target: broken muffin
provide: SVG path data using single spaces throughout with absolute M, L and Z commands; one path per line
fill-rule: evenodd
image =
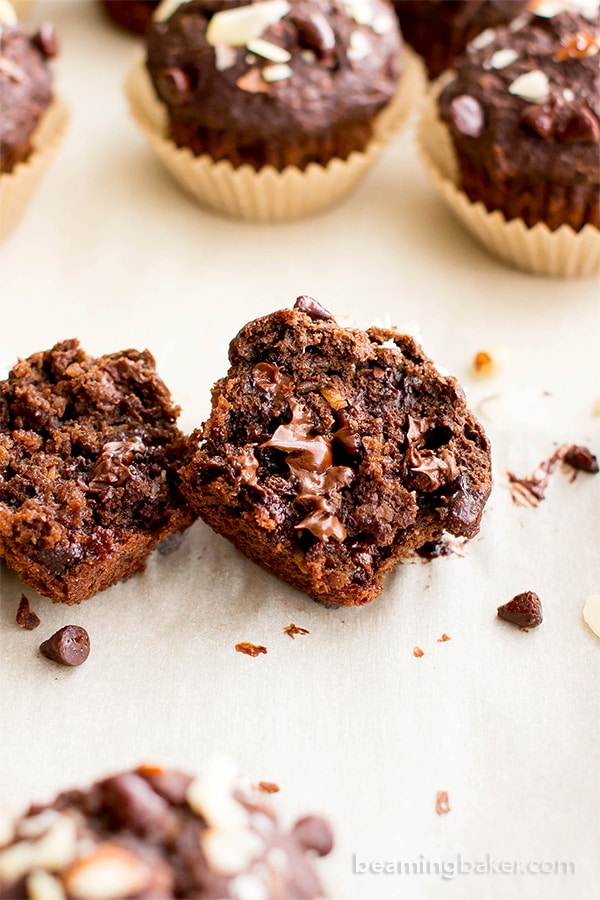
M 313 299 L 300 296 L 293 310 L 282 310 L 245 325 L 230 346 L 230 371 L 214 386 L 212 413 L 202 429 L 193 435 L 198 447 L 192 460 L 182 471 L 183 491 L 195 512 L 254 562 L 318 600 L 337 606 L 369 603 L 383 589 L 383 577 L 401 559 L 446 532 L 470 538 L 478 532 L 483 509 L 491 488 L 490 446 L 481 426 L 467 409 L 463 393 L 454 378 L 442 376 L 412 338 L 392 329 L 371 328 L 367 331 L 342 327 Z
M 178 471 L 189 459 L 188 443 L 175 424 L 178 412 L 163 381 L 156 375 L 154 357 L 147 351 L 128 350 L 95 359 L 85 354 L 76 340 L 70 340 L 18 362 L 5 381 L 0 382 L 0 556 L 28 584 L 54 601 L 77 603 L 144 568 L 147 557 L 160 540 L 189 526 L 194 519 L 180 492 Z

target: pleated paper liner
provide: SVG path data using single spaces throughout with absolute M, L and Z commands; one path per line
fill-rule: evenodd
M 241 219 L 268 222 L 292 220 L 322 211 L 338 202 L 356 186 L 379 156 L 389 140 L 404 124 L 416 102 L 422 98 L 425 84 L 424 67 L 415 54 L 404 49 L 404 71 L 397 94 L 389 106 L 375 120 L 373 138 L 365 152 L 354 152 L 345 160 L 335 158 L 325 166 L 313 163 L 303 171 L 291 165 L 280 171 L 269 165 L 257 171 L 247 164 L 235 168 L 227 159 L 215 162 L 206 154 L 196 157 L 188 148 L 178 148 L 167 136 L 167 116 L 165 108 L 156 96 L 141 55 L 136 58 L 126 78 L 125 90 L 133 117 L 166 167 L 181 186 L 202 204 L 218 212 Z
M 429 176 L 452 212 L 481 244 L 492 254 L 510 266 L 539 275 L 559 277 L 579 277 L 592 276 L 600 271 L 600 230 L 589 224 L 577 233 L 567 224 L 552 232 L 544 222 L 529 228 L 521 218 L 507 221 L 501 211 L 489 212 L 482 202 L 472 202 L 464 192 L 459 189 L 459 169 L 450 134 L 437 112 L 437 97 L 452 75 L 449 71 L 433 84 L 426 101 L 418 128 L 418 140 L 421 157 Z
M 14 9 L 19 20 L 20 21 L 25 21 L 35 3 L 35 0 L 9 0 Z
M 37 185 L 51 161 L 64 135 L 69 117 L 67 106 L 59 99 L 55 98 L 44 114 L 32 140 L 34 149 L 28 160 L 15 166 L 11 173 L 0 173 L 0 238 L 4 237 L 15 225 L 24 211 Z

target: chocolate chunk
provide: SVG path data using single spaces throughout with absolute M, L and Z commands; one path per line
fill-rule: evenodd
M 102 804 L 110 818 L 112 824 L 119 827 L 126 828 L 143 837 L 160 838 L 167 841 L 175 838 L 177 830 L 177 822 L 166 799 L 159 795 L 145 779 L 136 773 L 123 773 L 107 779 L 101 783 Z
M 301 295 L 297 299 L 294 305 L 294 308 L 306 314 L 312 319 L 316 321 L 323 320 L 329 320 L 333 318 L 331 314 L 315 300 L 309 296 L 305 295 Z
M 564 461 L 575 469 L 594 474 L 599 473 L 599 467 L 597 458 L 588 448 L 581 446 L 573 445 L 565 451 Z
M 299 41 L 301 45 L 316 52 L 321 60 L 327 64 L 333 61 L 334 57 L 333 52 L 335 48 L 335 34 L 324 14 L 318 9 L 306 10 L 305 15 L 292 14 L 292 19 L 298 31 Z
M 320 857 L 328 855 L 332 850 L 334 843 L 333 833 L 329 822 L 320 816 L 312 815 L 299 819 L 295 824 L 292 832 L 295 838 L 301 845 L 304 849 L 313 851 Z
M 543 619 L 541 603 L 537 594 L 531 591 L 527 591 L 516 596 L 506 604 L 498 607 L 497 612 L 498 617 L 524 628 L 534 628 L 541 624 Z
M 158 88 L 166 102 L 173 105 L 177 105 L 185 103 L 191 91 L 191 85 L 189 77 L 183 70 L 175 67 L 170 67 L 163 70 L 157 77 Z
M 252 657 L 256 657 L 261 654 L 267 654 L 267 648 L 262 645 L 257 645 L 247 642 L 242 642 L 235 645 L 236 652 L 242 653 Z
M 528 105 L 524 107 L 521 113 L 521 124 L 528 128 L 543 138 L 549 138 L 553 133 L 557 114 L 564 104 L 559 98 L 554 98 L 544 104 L 532 105 Z
M 453 99 L 450 105 L 450 113 L 457 129 L 464 135 L 477 138 L 481 135 L 484 125 L 484 115 L 483 110 L 480 104 L 474 97 L 467 95 L 460 95 Z
M 89 636 L 86 630 L 80 626 L 68 625 L 59 630 L 40 645 L 40 653 L 47 658 L 65 666 L 75 667 L 84 663 L 88 658 L 90 651 L 90 643 Z
M 59 50 L 56 29 L 52 23 L 46 22 L 41 25 L 39 30 L 32 39 L 35 44 L 47 59 L 53 58 L 57 56 Z
M 20 627 L 26 630 L 33 630 L 39 626 L 41 621 L 35 612 L 30 607 L 29 601 L 26 595 L 22 594 L 16 616 L 16 621 L 19 626 Z
M 573 110 L 557 128 L 556 133 L 557 138 L 564 143 L 589 143 L 598 144 L 600 141 L 600 123 L 593 113 L 584 106 Z

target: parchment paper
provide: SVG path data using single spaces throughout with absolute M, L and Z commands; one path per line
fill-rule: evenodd
M 420 169 L 410 132 L 402 135 L 348 202 L 327 215 L 280 227 L 236 223 L 201 210 L 175 186 L 128 117 L 121 85 L 136 42 L 110 27 L 88 2 L 42 2 L 32 16 L 56 21 L 63 49 L 58 64 L 60 90 L 73 115 L 68 136 L 18 228 L 0 244 L 2 378 L 16 359 L 76 335 L 92 355 L 129 347 L 152 349 L 161 374 L 182 407 L 181 427 L 191 431 L 208 414 L 210 385 L 225 372 L 228 341 L 246 321 L 311 294 L 334 312 L 364 319 L 419 320 L 427 351 L 462 380 L 472 406 L 495 394 L 483 420 L 492 439 L 496 482 L 480 534 L 463 557 L 405 564 L 389 577 L 383 595 L 367 609 L 326 610 L 252 565 L 200 522 L 193 527 L 177 552 L 151 558 L 147 572 L 75 608 L 55 605 L 24 588 L 43 625 L 28 634 L 13 621 L 23 586 L 15 575 L 1 568 L 0 792 L 13 809 L 147 759 L 194 769 L 215 749 L 233 755 L 250 778 L 276 781 L 282 789 L 274 800 L 286 821 L 311 809 L 332 816 L 338 847 L 319 867 L 333 897 L 354 900 L 465 898 L 596 897 L 600 824 L 598 665 L 600 642 L 581 621 L 585 597 L 599 592 L 600 477 L 554 475 L 545 501 L 535 510 L 514 507 L 506 486 L 507 467 L 525 476 L 562 441 L 583 443 L 600 452 L 600 418 L 590 412 L 600 392 L 599 283 L 553 281 L 513 272 L 485 254 L 455 222 Z M 383 874 L 352 871 L 370 863 L 455 868 L 461 864 L 567 863 L 567 874 Z M 79 670 L 64 670 L 37 655 L 38 643 L 68 622 L 88 628 L 92 644 L 90 659 Z M 526 634 L 496 618 L 496 607 L 528 588 L 539 592 L 546 617 L 541 627 Z M 472 355 L 492 344 L 511 352 L 502 375 L 481 383 L 468 374 Z M 268 655 L 253 659 L 234 652 L 239 640 L 267 645 Z M 451 813 L 435 815 L 436 791 L 448 791 Z M 281 631 L 292 622 L 311 631 L 293 641 Z

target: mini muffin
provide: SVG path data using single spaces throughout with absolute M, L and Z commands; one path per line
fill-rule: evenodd
M 299 297 L 294 308 L 277 312 L 247 324 L 230 344 L 230 372 L 214 387 L 212 414 L 196 437 L 199 449 L 182 474 L 183 490 L 194 511 L 254 562 L 316 599 L 335 606 L 368 604 L 382 592 L 384 575 L 412 552 L 441 538 L 444 532 L 470 538 L 478 533 L 483 510 L 491 488 L 490 447 L 482 428 L 466 406 L 463 392 L 454 378 L 442 376 L 412 338 L 390 329 L 371 328 L 367 332 L 343 327 L 312 298 Z
M 171 137 L 178 147 L 189 147 L 196 156 L 207 152 L 214 160 L 228 159 L 235 167 L 247 162 L 256 170 L 268 164 L 280 170 L 291 164 L 303 170 L 312 161 L 325 166 L 333 157 L 345 159 L 354 151 L 363 151 L 372 137 L 374 116 L 394 97 L 400 76 L 400 35 L 386 4 L 380 0 L 369 0 L 370 24 L 357 23 L 352 6 L 339 0 L 300 0 L 291 4 L 281 0 L 245 3 L 206 2 L 194 0 L 180 5 L 167 21 L 155 22 L 148 38 L 147 66 L 158 97 L 168 109 Z
M 461 187 L 472 202 L 481 201 L 489 211 L 500 209 L 507 221 L 520 217 L 528 227 L 544 221 L 552 232 L 565 223 L 577 232 L 588 224 L 600 229 L 600 79 L 598 65 L 600 19 L 589 19 L 574 12 L 564 11 L 552 16 L 530 15 L 522 28 L 501 27 L 485 42 L 478 39 L 470 45 L 469 52 L 456 63 L 456 76 L 439 95 L 440 117 L 449 130 L 458 160 Z
M 6 232 L 14 223 L 24 208 L 39 177 L 45 168 L 66 124 L 66 110 L 54 97 L 52 85 L 52 72 L 48 62 L 58 54 L 58 44 L 54 25 L 44 23 L 32 36 L 18 21 L 11 5 L 4 0 L 0 5 L 0 92 L 2 111 L 0 118 L 0 233 Z
M 519 15 L 527 6 L 527 0 L 426 0 L 393 0 L 404 38 L 423 58 L 431 78 L 435 78 L 454 63 L 455 59 L 462 54 L 469 42 L 484 29 L 506 24 Z
M 507 27 L 486 30 L 471 42 L 465 55 L 434 84 L 425 105 L 418 131 L 422 160 L 431 179 L 452 212 L 488 251 L 509 265 L 535 274 L 557 277 L 589 277 L 600 271 L 600 144 L 600 88 L 598 68 L 598 6 L 587 5 L 583 16 L 555 0 L 548 0 Z
M 347 193 L 362 176 L 409 113 L 424 83 L 417 57 L 401 55 L 401 38 L 396 18 L 387 0 L 361 0 L 360 4 L 333 0 L 247 0 L 243 3 L 212 0 L 168 1 L 157 10 L 148 40 L 146 66 L 134 65 L 125 84 L 133 115 L 175 178 L 203 203 L 221 211 L 246 218 L 277 220 L 303 215 L 328 206 Z
M 319 816 L 303 816 L 290 831 L 281 825 L 271 804 L 241 776 L 227 758 L 213 757 L 195 778 L 178 770 L 146 765 L 108 777 L 86 788 L 66 790 L 48 805 L 35 805 L 14 821 L 1 816 L 2 844 L 0 851 L 0 897 L 12 900 L 94 900 L 194 898 L 198 900 L 323 900 L 325 894 L 309 856 L 325 856 L 333 849 L 331 825 Z
M 123 29 L 138 35 L 146 35 L 151 25 L 153 13 L 159 5 L 160 0 L 100 0 L 108 17 L 116 24 Z

